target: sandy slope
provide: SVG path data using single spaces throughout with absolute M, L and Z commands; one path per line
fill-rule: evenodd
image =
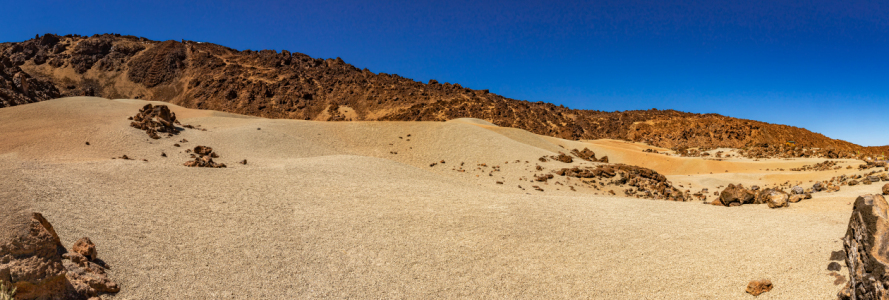
M 466 119 L 447 122 L 362 122 L 332 123 L 265 119 L 172 107 L 184 124 L 200 125 L 208 131 L 188 130 L 173 138 L 150 140 L 145 134 L 126 125 L 144 101 L 71 98 L 0 109 L 0 200 L 3 206 L 42 212 L 52 223 L 67 246 L 81 236 L 90 236 L 123 290 L 113 299 L 398 298 L 563 298 L 632 299 L 746 299 L 745 284 L 752 279 L 770 278 L 776 288 L 759 299 L 833 299 L 838 288 L 826 269 L 831 251 L 840 250 L 854 196 L 878 191 L 879 185 L 846 187 L 839 193 L 819 193 L 814 198 L 776 211 L 759 204 L 726 209 L 696 202 L 681 203 L 594 195 L 597 190 L 579 188 L 579 193 L 549 183 L 541 193 L 527 188 L 537 163 L 547 170 L 567 166 L 557 162 L 539 163 L 538 157 L 585 146 L 616 161 L 650 167 L 696 189 L 737 182 L 762 185 L 790 180 L 827 179 L 838 172 L 766 172 L 759 169 L 796 167 L 820 160 L 768 161 L 717 161 L 640 153 L 642 146 L 616 141 L 566 141 Z M 196 145 L 212 146 L 229 169 L 197 169 L 180 166 L 189 157 L 183 150 Z M 109 159 L 125 154 L 137 160 Z M 500 165 L 501 172 L 491 172 L 492 165 Z M 247 158 L 247 166 L 235 163 Z

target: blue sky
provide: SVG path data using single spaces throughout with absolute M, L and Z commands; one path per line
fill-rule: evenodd
M 117 33 L 141 36 L 156 40 L 181 39 L 211 42 L 239 49 L 284 49 L 324 58 L 340 57 L 350 64 L 376 72 L 393 73 L 425 82 L 432 79 L 490 91 L 515 99 L 550 102 L 575 108 L 611 111 L 658 108 L 725 115 L 796 126 L 862 145 L 889 145 L 889 117 L 889 1 L 721 1 L 717 0 L 687 1 L 456 1 L 222 1 L 5 1 L 0 12 L 0 41 L 21 41 L 43 33 L 75 34 Z

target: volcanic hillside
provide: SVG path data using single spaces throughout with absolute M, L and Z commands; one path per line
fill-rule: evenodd
M 483 119 L 500 126 L 521 128 L 535 133 L 569 139 L 597 139 L 606 138 L 636 141 L 667 148 L 700 147 L 704 148 L 766 146 L 782 148 L 785 142 L 793 139 L 799 147 L 830 149 L 847 156 L 856 152 L 878 154 L 888 147 L 864 147 L 791 126 L 779 125 L 712 114 L 697 114 L 668 110 L 609 112 L 571 109 L 547 103 L 516 100 L 450 83 L 440 83 L 434 80 L 424 83 L 392 74 L 376 73 L 347 64 L 341 59 L 321 59 L 287 51 L 240 51 L 214 44 L 189 41 L 153 41 L 139 37 L 108 34 L 88 37 L 75 35 L 60 36 L 49 34 L 22 42 L 0 44 L 0 108 L 67 96 L 89 95 L 110 98 L 128 98 L 164 101 L 190 108 L 209 109 L 272 118 L 339 121 L 351 120 L 441 121 L 467 117 Z

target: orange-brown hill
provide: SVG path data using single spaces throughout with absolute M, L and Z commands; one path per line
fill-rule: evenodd
M 547 103 L 516 100 L 450 83 L 424 83 L 392 74 L 376 73 L 347 64 L 340 59 L 321 59 L 287 51 L 239 51 L 219 45 L 189 41 L 152 41 L 144 38 L 112 34 L 85 36 L 47 34 L 28 41 L 0 44 L 0 63 L 4 66 L 0 76 L 0 107 L 35 102 L 58 96 L 93 95 L 109 98 L 128 98 L 167 101 L 185 107 L 217 110 L 264 117 L 315 120 L 374 120 L 439 121 L 467 117 L 483 119 L 500 126 L 516 127 L 536 133 L 570 139 L 593 139 L 606 138 L 638 141 L 669 148 L 686 147 L 740 147 L 756 145 L 782 145 L 791 139 L 803 147 L 831 148 L 844 152 L 880 153 L 889 147 L 863 147 L 796 127 L 734 118 L 713 114 L 697 114 L 668 110 L 610 112 L 571 109 Z M 13 82 L 13 76 L 28 76 L 29 88 L 23 89 Z

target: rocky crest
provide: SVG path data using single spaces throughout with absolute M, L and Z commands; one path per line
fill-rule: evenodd
M 848 157 L 882 153 L 889 147 L 865 147 L 834 139 L 800 128 L 710 114 L 697 114 L 668 110 L 610 112 L 571 109 L 547 103 L 509 99 L 483 90 L 473 90 L 454 83 L 440 83 L 434 80 L 424 83 L 392 74 L 376 73 L 347 64 L 341 59 L 321 59 L 287 51 L 239 51 L 219 45 L 189 41 L 153 41 L 140 37 L 111 34 L 84 36 L 47 34 L 28 41 L 0 44 L 0 59 L 6 68 L 0 75 L 0 107 L 40 101 L 61 96 L 92 95 L 110 98 L 131 98 L 164 101 L 190 108 L 209 109 L 264 117 L 330 121 L 349 120 L 440 121 L 468 117 L 483 119 L 500 126 L 519 128 L 539 134 L 569 139 L 597 139 L 606 138 L 636 141 L 673 149 L 693 147 L 708 148 L 725 147 L 744 148 L 748 156 L 789 156 Z M 10 83 L 15 76 L 29 77 L 26 89 Z M 784 144 L 792 139 L 797 145 L 789 147 Z

